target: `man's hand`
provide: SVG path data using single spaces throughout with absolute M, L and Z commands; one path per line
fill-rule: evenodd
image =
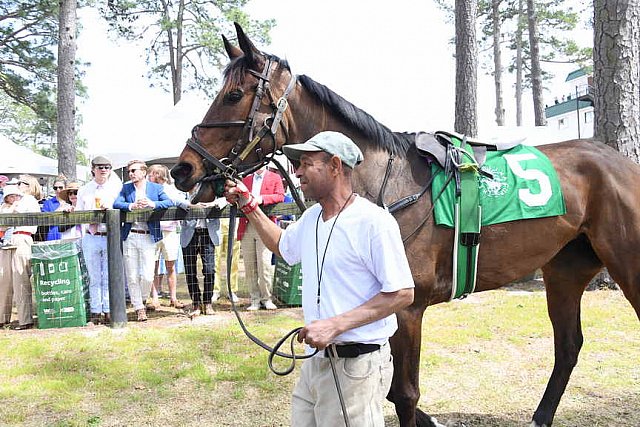
M 301 329 L 298 333 L 297 341 L 301 343 L 304 342 L 311 347 L 320 350 L 324 349 L 333 342 L 334 338 L 341 333 L 332 319 L 322 319 L 313 321 Z
M 154 201 L 151 200 L 146 197 L 143 198 L 139 200 L 139 204 L 141 208 L 149 208 L 154 209 L 156 205 Z
M 238 180 L 230 180 L 230 179 L 225 182 L 225 192 L 224 194 L 227 201 L 231 204 L 237 204 L 241 211 L 246 215 L 256 210 L 258 206 L 258 202 L 245 185 L 244 183 Z
M 155 208 L 155 203 L 149 199 L 145 197 L 137 200 L 131 204 L 131 210 L 140 209 L 151 208 L 151 209 Z

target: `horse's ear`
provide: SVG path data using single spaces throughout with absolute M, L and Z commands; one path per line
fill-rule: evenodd
M 244 32 L 240 25 L 236 22 L 234 22 L 237 34 L 237 38 L 239 43 L 240 48 L 249 62 L 249 63 L 253 64 L 257 64 L 261 57 L 261 53 L 254 45 Z
M 243 53 L 240 49 L 229 42 L 227 38 L 223 35 L 222 36 L 224 47 L 230 59 L 232 60 L 238 57 L 243 55 Z

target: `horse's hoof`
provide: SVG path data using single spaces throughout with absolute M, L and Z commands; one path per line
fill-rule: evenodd
M 530 427 L 550 427 L 545 424 L 539 425 L 536 421 L 532 421 L 530 425 Z

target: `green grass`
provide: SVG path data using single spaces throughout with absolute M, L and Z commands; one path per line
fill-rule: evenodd
M 223 320 L 204 324 L 192 323 L 131 325 L 124 329 L 90 328 L 20 332 L 0 331 L 0 426 L 92 426 L 149 425 L 276 426 L 289 424 L 289 396 L 300 369 L 286 377 L 275 376 L 267 367 L 267 353 L 246 338 L 232 317 L 227 315 Z M 514 426 L 527 424 L 544 390 L 553 362 L 552 330 L 547 317 L 544 291 L 519 293 L 502 290 L 472 296 L 466 300 L 430 307 L 424 315 L 421 366 L 421 408 L 435 415 L 449 426 Z M 585 343 L 578 363 L 559 409 L 554 426 L 603 425 L 640 426 L 640 415 L 636 410 L 640 401 L 640 329 L 634 312 L 620 292 L 599 291 L 585 294 L 582 314 Z M 272 345 L 287 332 L 301 324 L 299 312 L 289 310 L 244 316 L 250 331 Z M 391 405 L 386 405 L 387 425 L 397 425 Z M 277 366 L 282 369 L 289 361 L 277 361 Z

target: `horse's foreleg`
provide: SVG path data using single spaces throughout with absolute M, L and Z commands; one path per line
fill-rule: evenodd
M 554 367 L 543 396 L 533 416 L 532 426 L 550 426 L 573 369 L 577 362 L 579 353 L 583 343 L 580 319 L 580 300 L 585 288 L 589 281 L 601 268 L 601 263 L 597 258 L 586 241 L 576 240 L 567 245 L 552 261 L 543 268 L 549 316 L 553 326 L 555 355 Z
M 421 337 L 422 319 L 424 309 L 412 307 L 397 313 L 398 323 L 398 330 L 391 339 L 391 343 L 394 360 L 394 373 L 391 387 L 387 399 L 394 403 L 401 427 L 438 427 L 435 420 L 417 409 L 417 403 L 420 397 L 419 382 L 419 368 Z

